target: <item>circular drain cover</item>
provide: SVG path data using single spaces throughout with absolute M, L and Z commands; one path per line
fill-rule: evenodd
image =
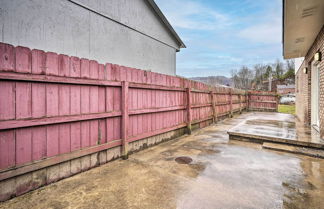
M 188 164 L 192 162 L 192 159 L 190 157 L 183 156 L 175 158 L 175 161 L 180 164 Z

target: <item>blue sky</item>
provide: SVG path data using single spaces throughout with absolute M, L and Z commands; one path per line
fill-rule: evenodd
M 267 64 L 273 62 L 277 59 L 282 59 L 281 33 L 282 21 L 282 0 L 155 0 L 160 8 L 186 45 L 187 49 L 182 49 L 177 55 L 177 74 L 186 77 L 222 75 L 229 76 L 231 69 L 238 69 L 243 65 L 251 67 L 258 63 L 262 63 Z

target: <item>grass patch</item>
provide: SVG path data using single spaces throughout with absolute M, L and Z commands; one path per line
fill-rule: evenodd
M 278 112 L 283 113 L 291 114 L 295 114 L 295 105 L 279 105 L 278 108 Z

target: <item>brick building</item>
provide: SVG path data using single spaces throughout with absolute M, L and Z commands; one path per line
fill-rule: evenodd
M 315 130 L 319 131 L 322 138 L 324 138 L 324 63 L 323 59 L 324 47 L 324 29 L 323 25 L 324 21 L 324 1 L 320 0 L 283 0 L 283 55 L 285 59 L 304 57 L 302 64 L 297 68 L 296 77 L 296 114 L 298 119 L 308 125 L 312 126 Z

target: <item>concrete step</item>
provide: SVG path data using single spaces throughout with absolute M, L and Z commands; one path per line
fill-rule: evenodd
M 305 155 L 313 157 L 322 158 L 324 158 L 324 150 L 311 148 L 298 146 L 287 144 L 283 144 L 267 142 L 265 142 L 262 144 L 262 148 L 274 150 L 279 151 L 289 152 L 292 153 Z

